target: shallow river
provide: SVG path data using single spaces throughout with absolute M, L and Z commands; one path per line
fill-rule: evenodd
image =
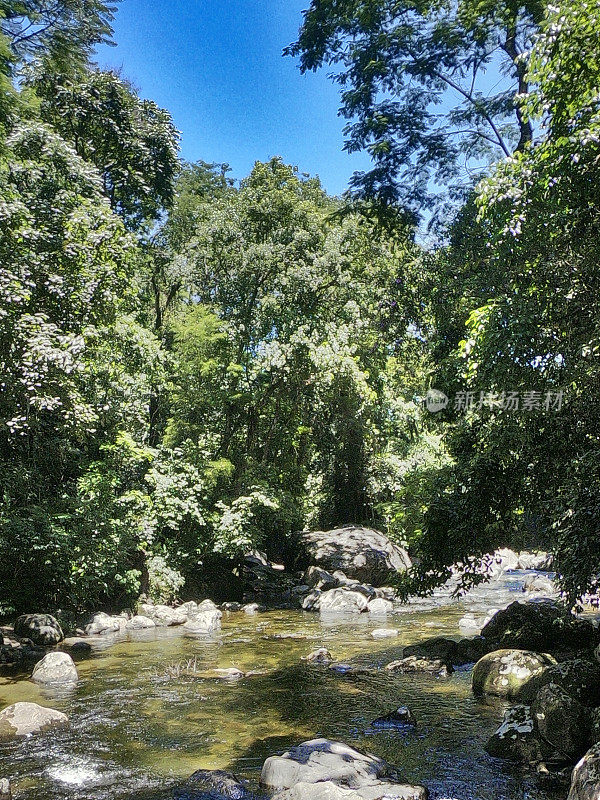
M 443 590 L 428 600 L 410 604 L 384 620 L 363 617 L 323 620 L 316 614 L 278 610 L 250 617 L 240 613 L 224 615 L 222 632 L 212 639 L 186 638 L 178 628 L 133 633 L 121 640 L 98 638 L 92 654 L 77 661 L 81 681 L 70 692 L 42 690 L 26 679 L 0 678 L 0 707 L 23 699 L 63 710 L 71 719 L 70 729 L 0 746 L 0 777 L 11 778 L 15 800 L 106 800 L 116 798 L 136 800 L 169 800 L 173 786 L 199 768 L 228 769 L 256 783 L 264 758 L 317 735 L 339 740 L 375 754 L 400 767 L 406 780 L 427 785 L 431 797 L 471 800 L 565 800 L 565 786 L 542 785 L 520 768 L 489 758 L 482 748 L 502 717 L 502 702 L 475 700 L 470 689 L 471 669 L 465 668 L 444 679 L 410 675 L 338 675 L 326 669 L 306 666 L 300 658 L 319 646 L 327 646 L 335 659 L 377 667 L 399 657 L 402 646 L 439 634 L 461 638 L 457 622 L 468 611 L 482 618 L 490 608 L 498 608 L 521 596 L 522 573 L 512 573 L 456 602 Z M 400 705 L 409 705 L 419 723 L 411 732 L 372 729 L 370 721 Z M 178 667 L 192 660 L 197 671 L 221 667 L 265 672 L 235 682 L 178 675 Z M 399 628 L 398 638 L 375 641 L 370 632 L 381 627 Z M 300 634 L 305 638 L 275 638 L 282 633 Z

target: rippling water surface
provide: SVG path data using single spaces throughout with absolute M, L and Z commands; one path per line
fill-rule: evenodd
M 57 708 L 71 717 L 70 729 L 0 745 L 0 777 L 11 778 L 15 800 L 105 800 L 116 798 L 136 800 L 169 800 L 173 786 L 199 768 L 228 769 L 256 783 L 264 758 L 298 742 L 319 736 L 337 739 L 385 758 L 401 768 L 407 781 L 428 785 L 432 797 L 462 800 L 558 800 L 566 797 L 565 786 L 542 785 L 525 771 L 488 757 L 482 748 L 499 723 L 504 705 L 498 701 L 483 702 L 471 696 L 469 668 L 458 671 L 446 679 L 406 675 L 339 675 L 322 668 L 309 667 L 300 659 L 318 646 L 326 646 L 337 660 L 378 667 L 400 656 L 402 646 L 439 634 L 460 638 L 459 621 L 467 612 L 482 620 L 491 608 L 500 608 L 520 596 L 524 573 L 514 572 L 458 601 L 442 590 L 431 599 L 411 604 L 383 620 L 364 617 L 323 620 L 316 614 L 280 610 L 250 617 L 240 613 L 224 615 L 222 632 L 211 639 L 189 638 L 178 628 L 132 633 L 124 640 L 97 638 L 92 654 L 78 660 L 79 684 L 70 692 L 42 690 L 26 679 L 0 679 L 0 705 L 26 700 Z M 371 720 L 401 705 L 409 705 L 419 723 L 411 732 L 372 729 Z M 196 671 L 232 667 L 260 673 L 234 682 L 178 675 L 177 666 L 194 659 Z M 372 629 L 384 627 L 399 628 L 398 639 L 373 640 Z M 301 634 L 303 638 L 276 638 L 281 633 Z

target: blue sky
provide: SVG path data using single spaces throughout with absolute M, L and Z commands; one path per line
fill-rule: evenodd
M 122 0 L 118 7 L 114 37 L 117 47 L 101 47 L 96 58 L 101 67 L 119 68 L 141 93 L 169 110 L 182 134 L 182 156 L 187 159 L 230 163 L 234 178 L 245 177 L 255 161 L 278 155 L 307 173 L 318 174 L 331 195 L 343 192 L 353 171 L 368 168 L 369 160 L 364 154 L 349 155 L 342 151 L 344 121 L 336 115 L 339 104 L 338 87 L 328 80 L 325 69 L 316 74 L 301 76 L 294 59 L 281 57 L 282 49 L 296 38 L 303 10 L 310 0 Z

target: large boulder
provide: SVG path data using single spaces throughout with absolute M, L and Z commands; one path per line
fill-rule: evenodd
M 110 615 L 103 612 L 99 612 L 93 616 L 89 623 L 85 627 L 84 631 L 86 635 L 102 635 L 118 633 L 124 630 L 127 624 L 127 620 L 123 617 Z
M 523 705 L 519 705 L 506 710 L 501 725 L 488 741 L 485 748 L 490 756 L 516 762 L 540 762 L 552 754 L 552 748 L 539 738 L 530 707 Z
M 368 607 L 368 600 L 363 593 L 342 587 L 322 592 L 319 599 L 319 609 L 321 614 L 336 613 L 360 613 L 366 611 Z
M 142 630 L 155 628 L 156 624 L 152 618 L 142 615 L 136 615 L 126 622 L 126 629 L 131 630 Z
M 523 685 L 518 696 L 525 702 L 532 702 L 544 686 L 553 683 L 560 687 L 574 699 L 586 706 L 592 708 L 600 705 L 600 665 L 595 661 L 583 659 L 573 659 L 550 665 L 539 672 Z
M 36 665 L 31 676 L 31 680 L 37 683 L 44 684 L 75 684 L 78 680 L 78 675 L 76 667 L 71 656 L 63 652 L 50 652 L 40 661 Z
M 510 699 L 520 697 L 524 686 L 535 676 L 541 673 L 550 665 L 556 664 L 554 659 L 547 654 L 541 654 L 525 650 L 511 649 L 503 649 L 486 654 L 475 664 L 472 677 L 472 685 L 474 693 L 480 695 L 492 695 Z
M 164 627 L 169 627 L 183 625 L 188 621 L 188 615 L 182 608 L 175 608 L 165 605 L 158 605 L 153 607 L 151 616 L 157 626 Z
M 384 761 L 374 756 L 360 752 L 345 744 L 321 738 L 305 742 L 292 748 L 281 756 L 272 756 L 264 762 L 259 785 L 267 790 L 283 792 L 276 797 L 282 800 L 338 800 L 338 789 L 342 788 L 346 793 L 362 800 L 377 800 L 384 797 L 398 798 L 398 800 L 426 800 L 425 788 L 395 782 L 393 769 Z
M 553 559 L 552 555 L 546 552 L 527 552 L 525 551 L 518 554 L 518 568 L 522 570 L 530 570 L 547 571 L 552 569 L 553 565 Z
M 26 614 L 18 617 L 14 625 L 14 634 L 19 637 L 29 638 L 35 645 L 42 646 L 52 646 L 57 644 L 64 639 L 64 635 L 59 623 L 54 616 L 47 614 Z
M 305 585 L 312 589 L 318 589 L 323 591 L 338 587 L 340 583 L 339 579 L 335 576 L 323 569 L 312 564 L 305 572 L 302 580 Z
M 574 699 L 556 684 L 551 683 L 545 685 L 539 692 L 531 708 L 531 713 L 540 736 L 553 747 L 557 754 L 566 762 L 572 762 L 586 751 L 590 744 L 591 716 L 590 710 Z
M 570 791 L 567 800 L 599 800 L 600 796 L 600 744 L 595 744 L 583 757 L 577 764 L 572 774 Z
M 353 578 L 377 586 L 385 585 L 390 573 L 405 572 L 412 564 L 406 551 L 392 542 L 383 534 L 375 530 L 358 526 L 349 526 L 327 531 L 303 532 L 302 541 L 307 551 L 310 562 L 331 573 L 340 570 L 349 578 Z
M 506 608 L 498 611 L 482 629 L 481 634 L 495 649 L 510 648 L 522 648 L 549 653 L 591 648 L 597 639 L 597 634 L 591 622 L 578 619 L 561 605 L 552 601 L 521 602 L 515 601 Z
M 196 635 L 208 635 L 220 630 L 221 624 L 222 612 L 215 607 L 214 608 L 206 607 L 189 619 L 184 625 L 184 630 L 188 633 Z
M 4 709 L 0 713 L 0 739 L 8 739 L 43 732 L 55 728 L 66 727 L 69 723 L 66 715 L 53 709 L 45 708 L 34 703 L 24 702 L 19 702 Z

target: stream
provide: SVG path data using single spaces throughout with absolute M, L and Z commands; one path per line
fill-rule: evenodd
M 46 690 L 28 681 L 27 675 L 0 678 L 0 707 L 19 701 L 34 702 L 63 711 L 70 717 L 70 729 L 0 744 L 0 776 L 11 779 L 14 800 L 115 800 L 170 800 L 173 786 L 198 769 L 228 769 L 256 785 L 264 759 L 302 741 L 320 736 L 339 740 L 372 753 L 401 768 L 405 781 L 427 785 L 432 799 L 479 800 L 565 800 L 566 786 L 541 783 L 523 768 L 493 759 L 484 752 L 485 742 L 499 725 L 506 704 L 498 700 L 475 699 L 470 688 L 471 667 L 461 668 L 447 678 L 389 673 L 340 675 L 327 668 L 307 665 L 301 658 L 320 646 L 328 647 L 336 661 L 379 667 L 400 656 L 402 647 L 439 634 L 460 639 L 459 620 L 469 612 L 482 621 L 488 612 L 524 596 L 520 588 L 527 573 L 515 571 L 475 590 L 459 601 L 451 598 L 449 590 L 440 590 L 430 599 L 412 602 L 385 618 L 361 616 L 320 618 L 319 614 L 285 610 L 252 615 L 223 613 L 222 630 L 212 638 L 189 638 L 181 628 L 160 628 L 114 637 L 94 637 L 92 653 L 75 657 L 81 680 L 71 690 Z M 419 723 L 415 730 L 373 729 L 371 721 L 401 705 L 408 705 Z M 197 671 L 234 667 L 259 673 L 235 681 L 181 674 L 186 665 Z M 370 633 L 379 627 L 399 628 L 398 638 L 375 640 Z

